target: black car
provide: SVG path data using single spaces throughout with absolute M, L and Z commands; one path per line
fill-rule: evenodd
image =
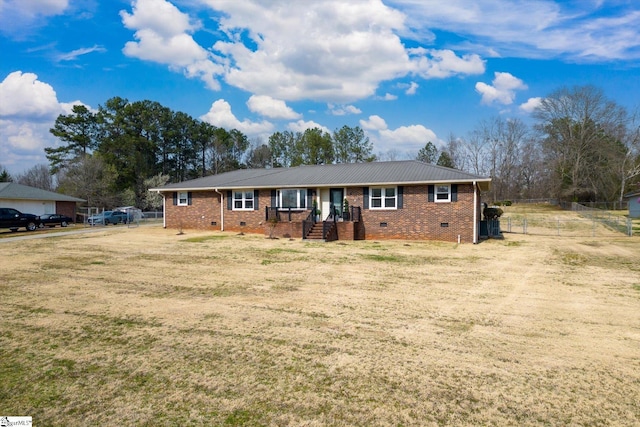
M 40 225 L 40 220 L 38 216 L 32 214 L 24 213 L 12 208 L 0 208 L 0 228 L 7 228 L 13 231 L 17 231 L 19 227 L 23 227 L 30 231 L 34 230 Z
M 45 214 L 40 216 L 40 227 L 54 227 L 59 224 L 61 227 L 66 227 L 73 222 L 72 218 L 64 215 L 58 214 Z

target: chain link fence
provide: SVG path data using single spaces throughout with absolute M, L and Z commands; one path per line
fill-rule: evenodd
M 162 211 L 149 211 L 143 212 L 137 209 L 124 211 L 127 213 L 127 224 L 132 225 L 139 225 L 140 223 L 161 222 L 164 215 Z M 108 209 L 96 207 L 79 207 L 76 212 L 76 217 L 75 219 L 77 224 L 82 224 L 86 227 L 93 226 L 104 226 L 104 224 L 100 222 L 89 224 L 88 219 L 93 216 L 98 216 L 104 213 Z
M 506 212 L 500 219 L 501 232 L 554 236 L 577 237 L 612 237 L 640 235 L 640 221 L 635 222 L 623 215 L 585 206 L 577 203 L 572 203 L 562 207 L 571 211 L 559 211 L 556 215 L 544 214 L 520 214 Z

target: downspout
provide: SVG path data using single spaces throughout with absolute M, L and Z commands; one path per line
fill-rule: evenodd
M 216 188 L 213 190 L 221 196 L 220 208 L 221 212 L 220 211 L 221 219 L 221 231 L 224 231 L 224 198 L 223 193 L 222 193 Z
M 478 192 L 477 185 L 476 181 L 473 181 L 474 194 L 473 213 L 473 244 L 477 244 L 478 243 L 477 222 L 478 206 L 477 193 Z
M 167 229 L 166 228 L 166 195 L 165 193 L 161 193 L 163 197 L 163 228 Z M 159 191 L 158 193 L 160 193 Z

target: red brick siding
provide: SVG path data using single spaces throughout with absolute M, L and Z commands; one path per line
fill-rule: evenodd
M 239 210 L 236 211 L 227 209 L 227 194 L 225 191 L 224 213 L 225 231 L 233 231 L 255 233 L 263 233 L 268 236 L 270 232 L 271 225 L 266 222 L 266 208 L 271 206 L 271 190 L 260 190 L 258 194 L 258 209 L 253 211 Z M 309 214 L 308 210 L 301 211 L 291 211 L 290 220 L 288 211 L 280 211 L 280 221 L 276 224 L 272 235 L 275 237 L 287 237 L 302 238 L 302 222 Z
M 356 223 L 348 221 L 340 222 L 336 223 L 337 227 L 338 239 L 341 240 L 356 240 Z
M 302 220 L 289 222 L 288 220 L 278 222 L 273 230 L 272 236 L 280 238 L 302 238 Z M 263 229 L 265 236 L 269 236 L 270 230 L 270 225 L 266 224 Z
M 473 184 L 459 184 L 457 189 L 458 197 L 457 202 L 440 203 L 428 202 L 428 185 L 410 186 L 403 186 L 403 209 L 389 210 L 362 209 L 362 219 L 364 227 L 364 232 L 366 240 L 379 239 L 441 240 L 446 241 L 457 241 L 459 234 L 461 242 L 473 243 Z M 347 197 L 351 206 L 364 206 L 362 188 L 348 188 Z M 443 228 L 443 222 L 449 225 Z M 380 225 L 386 223 L 386 228 Z
M 76 202 L 64 201 L 56 201 L 56 208 L 55 213 L 68 216 L 68 217 L 72 218 L 75 223 L 77 221 L 76 216 Z
M 258 201 L 260 206 L 258 210 L 244 211 L 227 210 L 227 196 L 225 192 L 224 213 L 224 223 L 225 231 L 233 231 L 255 233 L 264 233 L 265 211 L 261 206 L 264 201 L 264 197 L 261 193 Z
M 345 222 L 338 225 L 338 234 L 340 239 L 348 240 L 355 239 L 397 239 L 457 241 L 459 235 L 461 242 L 468 243 L 473 242 L 474 219 L 473 186 L 469 184 L 459 184 L 457 188 L 457 201 L 445 203 L 428 202 L 428 185 L 403 186 L 403 209 L 381 210 L 364 209 L 362 187 L 347 188 L 346 197 L 352 207 L 362 207 L 362 222 L 358 223 Z M 166 226 L 170 228 L 202 229 L 221 230 L 220 195 L 212 191 L 192 192 L 192 206 L 173 206 L 172 193 L 166 193 Z M 269 234 L 269 226 L 265 219 L 265 208 L 271 206 L 271 190 L 260 190 L 258 204 L 259 209 L 252 211 L 235 211 L 227 209 L 227 193 L 224 191 L 224 225 L 226 231 L 232 231 Z M 291 212 L 291 222 L 287 212 L 281 212 L 281 220 L 272 232 L 275 237 L 302 238 L 302 222 L 309 214 L 308 210 Z M 475 209 L 480 210 L 479 199 Z M 387 227 L 382 227 L 380 223 L 386 223 Z M 449 226 L 443 227 L 443 222 Z
M 221 198 L 219 194 L 213 191 L 204 191 L 200 192 L 191 192 L 191 206 L 181 206 L 173 205 L 173 193 L 165 193 L 165 223 L 167 228 L 174 228 L 216 230 L 221 230 Z M 224 197 L 223 205 L 224 225 L 225 231 L 231 231 L 269 234 L 269 229 L 265 220 L 265 209 L 271 205 L 271 190 L 260 190 L 258 197 L 258 210 L 248 211 L 244 210 L 238 211 L 227 209 L 227 191 L 223 191 Z M 292 237 L 300 238 L 302 234 L 302 226 L 301 221 L 307 217 L 309 211 L 291 212 L 292 225 L 285 225 L 289 223 L 287 212 L 281 212 L 281 221 L 275 226 L 274 235 L 280 237 L 288 234 Z
M 165 223 L 167 228 L 182 229 L 191 229 L 220 230 L 221 226 L 220 211 L 220 195 L 213 191 L 205 191 L 201 192 L 191 192 L 192 205 L 184 206 L 173 205 L 173 193 L 165 193 Z M 217 225 L 212 225 L 213 221 Z

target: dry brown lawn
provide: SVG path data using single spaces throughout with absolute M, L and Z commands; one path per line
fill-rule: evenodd
M 566 425 L 640 425 L 640 238 L 616 236 L 604 239 L 541 237 L 516 234 L 474 245 L 401 241 L 312 243 L 300 240 L 269 240 L 262 236 L 188 231 L 183 235 L 156 226 L 133 229 L 109 228 L 94 233 L 15 242 L 0 242 L 0 415 L 32 415 L 35 425 L 240 425 L 295 426 Z

